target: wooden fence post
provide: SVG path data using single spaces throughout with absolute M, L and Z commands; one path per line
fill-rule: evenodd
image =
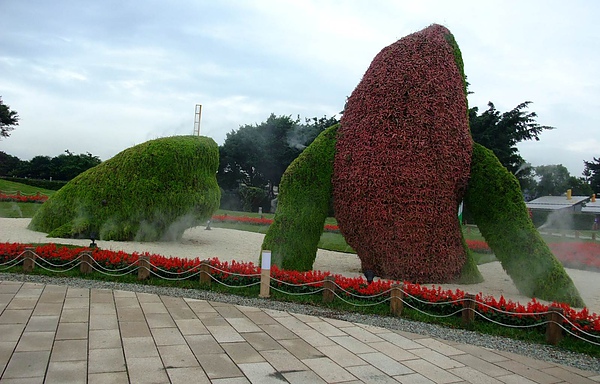
M 200 284 L 210 286 L 212 281 L 211 274 L 210 275 L 211 270 L 210 265 L 208 260 L 202 260 L 200 266 L 200 272 L 199 276 Z
M 403 308 L 403 301 L 404 296 L 403 289 L 403 285 L 393 284 L 391 288 L 390 311 L 392 315 L 397 316 L 401 316 Z
M 149 278 L 150 272 L 150 268 L 149 257 L 147 256 L 140 256 L 138 260 L 138 280 L 144 280 Z
M 465 294 L 463 301 L 462 322 L 463 326 L 469 326 L 475 321 L 476 296 L 472 294 Z
M 575 238 L 578 239 L 580 238 L 580 234 L 579 231 L 575 231 Z
M 563 313 L 563 308 L 554 307 L 550 307 L 548 310 L 549 312 L 547 316 L 548 321 L 546 331 L 546 340 L 548 344 L 555 345 L 559 343 L 563 336 L 562 333 L 562 329 L 560 325 L 564 322 L 562 317 Z
M 271 250 L 263 250 L 261 258 L 261 273 L 260 288 L 260 292 L 259 297 L 264 298 L 270 298 L 270 277 L 271 255 Z
M 92 258 L 91 253 L 85 251 L 81 253 L 80 266 L 80 273 L 84 274 L 88 274 L 92 272 L 93 268 L 92 267 Z
M 336 286 L 335 285 L 335 278 L 332 276 L 326 276 L 323 285 L 324 290 L 323 291 L 323 303 L 329 303 L 333 302 L 335 295 Z
M 32 272 L 35 265 L 35 260 L 37 256 L 34 252 L 34 248 L 32 247 L 26 247 L 25 250 L 23 257 L 24 258 L 23 263 L 23 272 L 26 273 L 30 273 Z
M 592 240 L 596 240 L 596 233 L 594 232 L 593 231 L 591 236 Z

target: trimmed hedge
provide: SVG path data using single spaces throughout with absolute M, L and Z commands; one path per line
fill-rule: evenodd
M 53 190 L 58 190 L 67 184 L 67 181 L 46 180 L 40 179 L 34 179 L 11 177 L 0 177 L 1 178 L 8 181 L 15 182 L 39 188 Z
M 525 295 L 546 300 L 563 302 L 575 307 L 583 307 L 584 303 L 572 281 L 539 234 L 529 217 L 517 179 L 502 165 L 492 151 L 478 144 L 474 144 L 471 165 L 471 177 L 465 199 L 465 203 L 469 209 L 486 241 L 520 292 Z
M 544 229 L 550 230 L 554 229 L 563 230 L 571 230 L 588 231 L 593 229 L 595 215 L 588 213 L 578 213 L 566 212 L 563 214 L 554 213 L 555 218 L 551 220 L 548 220 L 550 215 L 554 212 L 547 211 L 533 210 L 532 213 L 532 221 L 536 227 L 547 225 Z
M 465 83 L 460 52 L 450 32 L 443 26 L 433 25 L 423 30 L 410 35 L 383 49 L 374 59 L 363 78 L 347 101 L 337 140 L 333 180 L 334 208 L 341 232 L 360 257 L 363 271 L 372 270 L 377 276 L 420 283 L 457 281 L 467 260 L 467 256 L 457 215 L 457 210 L 468 182 L 472 143 L 468 123 Z
M 37 231 L 48 232 L 51 237 L 81 237 L 88 238 L 92 235 L 102 240 L 126 240 L 147 241 L 179 239 L 186 229 L 198 225 L 208 218 L 219 208 L 220 191 L 216 181 L 219 158 L 218 146 L 211 138 L 194 136 L 176 136 L 152 140 L 125 150 L 110 159 L 80 174 L 57 192 L 39 209 L 32 219 L 29 228 Z
M 306 271 L 311 270 L 315 259 L 319 240 L 323 230 L 324 223 L 330 209 L 332 192 L 331 181 L 335 150 L 336 135 L 339 123 L 322 132 L 288 167 L 282 177 L 279 187 L 278 203 L 274 219 L 263 241 L 262 249 L 271 251 L 272 263 L 280 268 L 291 270 Z

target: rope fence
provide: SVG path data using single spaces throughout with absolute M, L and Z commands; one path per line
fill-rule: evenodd
M 345 289 L 335 282 L 335 277 L 328 275 L 322 281 L 294 284 L 270 276 L 270 254 L 263 253 L 262 273 L 244 274 L 227 271 L 212 265 L 209 260 L 202 260 L 199 265 L 184 271 L 169 271 L 151 263 L 148 256 L 139 256 L 136 261 L 128 265 L 114 269 L 107 268 L 94 259 L 91 251 L 83 251 L 75 258 L 62 263 L 54 263 L 39 256 L 34 252 L 34 248 L 27 248 L 15 258 L 0 263 L 0 271 L 5 271 L 22 263 L 22 271 L 27 274 L 33 272 L 36 267 L 52 273 L 63 273 L 79 267 L 80 274 L 89 274 L 95 271 L 104 275 L 114 277 L 137 274 L 137 280 L 148 280 L 150 276 L 170 281 L 180 281 L 196 278 L 201 285 L 209 288 L 213 282 L 229 288 L 246 288 L 260 285 L 260 298 L 270 298 L 270 289 L 289 296 L 322 295 L 322 303 L 332 303 L 335 299 L 356 307 L 370 307 L 389 303 L 390 315 L 401 316 L 405 306 L 429 317 L 440 318 L 452 317 L 460 315 L 463 326 L 469 327 L 474 324 L 476 315 L 484 320 L 503 327 L 522 328 L 546 327 L 545 334 L 546 342 L 555 346 L 567 334 L 600 347 L 600 336 L 587 332 L 564 315 L 563 308 L 551 307 L 545 312 L 528 313 L 506 311 L 477 300 L 475 295 L 466 294 L 460 299 L 431 302 L 410 294 L 402 284 L 394 284 L 388 290 L 372 295 L 360 295 Z M 529 324 L 506 324 L 493 318 L 494 315 L 502 315 L 520 317 L 532 317 L 538 320 Z M 448 313 L 434 313 L 439 306 L 452 306 Z M 228 284 L 227 280 L 245 282 L 242 284 Z M 431 312 L 418 307 L 429 307 Z

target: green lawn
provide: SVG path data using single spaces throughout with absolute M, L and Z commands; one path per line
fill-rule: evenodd
M 40 188 L 10 181 L 2 179 L 0 179 L 0 191 L 11 194 L 19 191 L 24 194 L 30 195 L 38 193 L 38 192 L 44 195 L 50 196 L 57 191 L 46 189 Z

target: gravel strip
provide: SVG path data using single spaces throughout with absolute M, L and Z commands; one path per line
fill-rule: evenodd
M 175 288 L 81 279 L 30 275 L 0 273 L 0 281 L 16 281 L 84 288 L 121 290 L 156 294 L 177 297 L 181 297 L 228 303 L 245 306 L 262 308 L 316 316 L 320 316 L 396 330 L 414 333 L 465 344 L 476 345 L 481 347 L 510 352 L 549 362 L 566 365 L 587 371 L 600 372 L 600 359 L 587 355 L 570 352 L 548 345 L 534 344 L 508 338 L 486 335 L 470 331 L 450 328 L 398 318 L 339 311 L 307 305 L 256 298 L 252 298 L 201 290 Z

